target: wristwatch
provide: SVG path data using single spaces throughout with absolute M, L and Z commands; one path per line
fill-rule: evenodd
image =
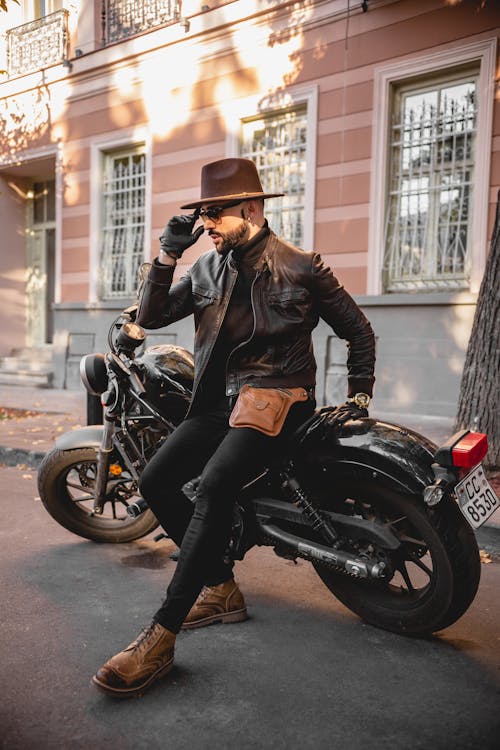
M 368 408 L 371 399 L 369 395 L 363 392 L 360 392 L 347 399 L 349 402 L 354 403 L 357 407 L 362 408 Z

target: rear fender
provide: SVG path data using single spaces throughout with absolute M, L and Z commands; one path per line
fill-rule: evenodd
M 99 448 L 101 444 L 103 433 L 103 425 L 89 425 L 63 434 L 56 439 L 55 447 L 61 451 L 89 447 Z
M 323 473 L 333 481 L 356 476 L 363 479 L 410 494 L 421 494 L 424 488 L 435 480 L 431 466 L 437 446 L 420 434 L 402 426 L 367 418 L 348 422 L 341 428 L 318 415 L 318 421 L 311 424 L 301 443 L 299 464 L 306 460 L 308 473 Z

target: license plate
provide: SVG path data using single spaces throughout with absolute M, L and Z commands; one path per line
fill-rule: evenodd
M 456 486 L 456 492 L 460 508 L 462 512 L 473 528 L 478 529 L 500 506 L 500 502 L 484 473 L 482 466 L 478 465 L 463 479 Z

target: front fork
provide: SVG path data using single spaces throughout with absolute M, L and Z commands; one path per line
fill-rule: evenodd
M 115 430 L 115 417 L 108 414 L 105 409 L 104 418 L 104 428 L 103 435 L 97 458 L 97 471 L 95 483 L 95 488 L 94 505 L 93 510 L 96 515 L 102 515 L 106 501 L 107 487 L 111 454 L 113 449 L 113 438 Z

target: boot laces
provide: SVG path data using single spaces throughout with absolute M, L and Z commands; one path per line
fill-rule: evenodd
M 140 632 L 138 636 L 135 640 L 131 645 L 132 651 L 139 651 L 143 649 L 147 640 L 148 640 L 154 629 L 157 623 L 153 620 L 149 625 Z
M 203 586 L 198 597 L 198 601 L 203 601 L 211 592 L 211 588 L 207 586 Z

